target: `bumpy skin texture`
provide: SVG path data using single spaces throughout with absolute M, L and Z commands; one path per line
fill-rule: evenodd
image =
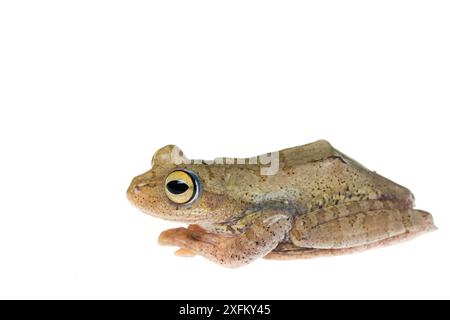
M 279 151 L 279 171 L 273 175 L 261 175 L 261 164 L 212 164 L 202 163 L 174 165 L 172 156 L 175 146 L 169 145 L 159 150 L 154 156 L 151 170 L 133 179 L 128 191 L 128 199 L 142 211 L 164 219 L 195 223 L 188 228 L 178 228 L 165 231 L 160 236 L 160 244 L 181 246 L 180 256 L 198 254 L 222 265 L 233 267 L 241 266 L 268 254 L 267 258 L 278 259 L 287 259 L 347 253 L 406 239 L 435 228 L 430 213 L 413 209 L 414 197 L 409 190 L 369 170 L 335 149 L 327 141 L 321 140 L 310 144 Z M 175 169 L 190 170 L 200 178 L 201 192 L 197 200 L 189 205 L 178 205 L 168 199 L 165 193 L 165 177 Z

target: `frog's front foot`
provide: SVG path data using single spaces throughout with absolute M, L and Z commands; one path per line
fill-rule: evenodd
M 187 231 L 188 232 L 191 230 L 196 230 L 206 232 L 200 226 L 196 225 L 189 225 L 187 230 L 183 228 L 179 228 L 175 229 L 167 230 L 160 235 L 160 238 L 159 242 L 164 245 L 164 244 L 171 245 L 175 245 L 177 237 L 175 237 L 179 234 L 180 230 L 178 229 L 183 229 Z M 193 257 L 197 254 L 193 251 L 184 247 L 180 247 L 182 248 L 177 249 L 174 254 L 177 256 L 182 257 Z M 178 230 L 174 232 L 170 230 Z
M 197 225 L 191 225 L 187 228 L 180 228 L 170 229 L 162 232 L 159 238 L 159 244 L 166 245 L 177 246 L 181 248 L 176 254 L 185 256 L 198 254 L 219 264 L 229 267 L 237 267 L 247 264 L 256 259 L 265 255 L 276 247 L 290 229 L 292 220 L 289 215 L 277 213 L 271 210 L 267 210 L 259 213 L 254 223 L 250 226 L 243 233 L 233 235 L 217 234 L 208 232 L 204 229 Z
M 220 244 L 219 236 L 208 232 L 199 226 L 194 224 L 195 225 L 189 225 L 188 228 L 179 228 L 169 229 L 161 233 L 157 242 L 161 245 L 181 247 L 175 251 L 175 255 L 183 257 L 192 257 L 207 249 L 211 251 Z
M 220 241 L 219 236 L 213 233 L 209 233 L 204 229 L 197 225 L 189 225 L 188 229 L 183 227 L 165 230 L 159 235 L 158 243 L 162 245 L 177 246 L 186 251 L 180 251 L 180 253 L 186 253 L 191 250 L 191 252 L 201 244 L 206 246 L 217 245 Z

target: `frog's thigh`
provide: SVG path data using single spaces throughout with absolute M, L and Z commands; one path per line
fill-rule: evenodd
M 391 244 L 406 241 L 413 238 L 419 234 L 417 233 L 405 233 L 393 237 L 384 239 L 380 241 L 369 244 L 366 244 L 353 247 L 337 249 L 328 249 L 306 248 L 301 248 L 293 246 L 293 248 L 289 250 L 278 251 L 277 248 L 264 257 L 265 259 L 280 260 L 303 259 L 307 259 L 319 257 L 333 256 L 349 254 L 355 253 L 367 250 L 369 249 L 387 246 Z
M 285 237 L 287 233 L 292 227 L 292 217 L 283 213 L 270 210 L 264 210 L 259 213 L 252 224 L 242 233 L 230 236 L 226 235 L 209 233 L 204 230 L 197 228 L 192 228 L 188 229 L 184 228 L 171 229 L 163 232 L 160 236 L 159 243 L 165 245 L 172 245 L 182 247 L 217 263 L 230 267 L 236 267 L 250 263 L 252 261 L 265 255 L 274 249 Z
M 418 234 L 435 228 L 430 214 L 423 211 L 411 209 L 380 209 L 356 213 L 337 217 L 323 222 L 317 223 L 317 217 L 313 216 L 308 216 L 314 213 L 301 216 L 295 222 L 290 234 L 292 243 L 298 247 L 305 248 L 328 249 L 343 249 L 372 244 L 388 239 L 400 238 L 404 235 Z

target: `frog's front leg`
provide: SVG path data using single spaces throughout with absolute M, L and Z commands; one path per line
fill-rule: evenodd
M 292 216 L 283 211 L 269 210 L 264 210 L 252 214 L 252 220 L 250 225 L 244 227 L 241 232 L 232 235 L 207 232 L 207 231 L 197 226 L 187 228 L 179 228 L 167 230 L 161 233 L 159 240 L 159 244 L 178 246 L 222 265 L 229 267 L 238 267 L 249 263 L 267 254 L 271 251 L 285 238 L 287 233 L 292 228 Z
M 388 239 L 405 239 L 435 229 L 431 214 L 424 211 L 412 209 L 406 204 L 388 201 L 368 201 L 351 203 L 335 207 L 327 208 L 299 216 L 295 222 L 290 234 L 290 238 L 293 244 L 300 248 L 331 249 L 337 250 L 341 249 L 356 248 L 363 246 L 371 247 L 370 245 L 378 243 L 388 243 Z

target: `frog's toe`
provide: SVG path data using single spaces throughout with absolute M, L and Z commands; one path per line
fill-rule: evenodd
M 187 229 L 185 228 L 180 228 L 170 229 L 163 232 L 161 234 L 159 237 L 158 243 L 162 245 L 169 245 L 189 248 L 189 249 L 193 248 L 193 245 L 200 242 L 206 244 L 212 245 L 216 245 L 220 243 L 219 236 L 214 234 L 208 233 L 203 229 L 199 227 L 197 227 Z
M 196 255 L 194 252 L 188 249 L 184 248 L 181 248 L 177 250 L 176 249 L 175 254 L 176 256 L 185 257 L 192 257 Z
M 182 234 L 184 228 L 177 228 L 175 229 L 171 229 L 163 231 L 160 235 L 158 239 L 158 243 L 161 245 L 177 245 L 175 244 L 177 237 L 181 234 Z

